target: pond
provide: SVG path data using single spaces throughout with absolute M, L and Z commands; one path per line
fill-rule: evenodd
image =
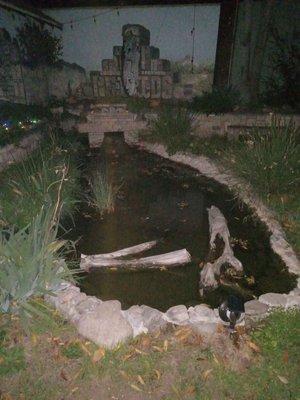
M 285 292 L 293 288 L 294 281 L 270 247 L 268 234 L 260 223 L 254 221 L 247 209 L 236 202 L 230 192 L 220 185 L 207 179 L 191 169 L 128 146 L 119 134 L 111 134 L 106 136 L 101 148 L 93 151 L 87 162 L 86 169 L 88 175 L 103 169 L 115 186 L 120 186 L 118 193 L 114 212 L 102 216 L 94 209 L 84 204 L 75 217 L 74 225 L 70 237 L 77 240 L 77 252 L 87 254 L 106 253 L 155 239 L 160 239 L 158 245 L 144 254 L 153 255 L 186 248 L 192 256 L 192 262 L 186 266 L 173 267 L 163 271 L 158 270 L 144 271 L 94 271 L 82 277 L 81 287 L 87 294 L 97 296 L 103 300 L 116 299 L 120 300 L 123 310 L 135 304 L 145 304 L 164 311 L 173 305 L 184 304 L 188 306 L 203 303 L 216 307 L 230 293 L 237 293 L 247 301 L 265 292 Z M 243 263 L 245 275 L 241 278 L 229 281 L 224 279 L 220 287 L 200 297 L 199 292 L 199 265 L 204 261 L 209 249 L 209 230 L 207 210 L 211 205 L 215 205 L 222 211 L 228 222 L 228 226 L 233 239 L 235 256 Z

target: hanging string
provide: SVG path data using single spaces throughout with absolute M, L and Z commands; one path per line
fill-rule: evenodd
M 194 70 L 194 61 L 195 43 L 195 30 L 196 12 L 196 7 L 194 4 L 193 21 L 193 27 L 191 31 L 192 41 L 192 48 L 191 65 L 191 71 L 193 74 Z
M 69 25 L 72 27 L 73 24 L 83 21 L 93 19 L 95 23 L 97 17 L 111 13 L 117 11 L 118 16 L 119 14 L 118 8 L 115 7 L 115 8 L 98 13 L 94 15 L 89 16 L 80 18 L 75 20 L 76 19 L 69 20 L 71 21 L 62 22 L 62 26 Z

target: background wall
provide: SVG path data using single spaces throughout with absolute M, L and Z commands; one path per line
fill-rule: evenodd
M 74 62 L 89 70 L 99 70 L 101 66 L 101 60 L 105 58 L 112 58 L 112 46 L 122 44 L 121 27 L 127 23 L 144 25 L 151 32 L 151 44 L 160 48 L 160 57 L 175 61 L 181 60 L 192 54 L 192 38 L 191 33 L 194 17 L 194 5 L 185 6 L 123 7 L 118 10 L 97 8 L 42 10 L 61 23 L 66 23 L 63 28 L 63 59 L 69 62 Z M 214 63 L 218 30 L 219 12 L 219 5 L 196 5 L 195 10 L 195 63 L 207 64 Z M 95 14 L 96 22 L 92 19 Z

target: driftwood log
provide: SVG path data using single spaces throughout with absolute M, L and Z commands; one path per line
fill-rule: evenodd
M 222 267 L 232 267 L 237 273 L 241 273 L 243 269 L 242 263 L 235 257 L 230 242 L 230 234 L 225 217 L 217 207 L 211 206 L 208 211 L 210 238 L 210 251 L 207 259 L 208 259 L 200 273 L 200 292 L 205 288 L 216 288 L 219 283 L 217 278 L 220 276 Z M 221 254 L 216 257 L 216 255 L 220 249 L 220 242 L 223 244 Z
M 130 247 L 119 250 L 114 252 L 87 256 L 88 255 L 81 254 L 81 259 L 97 260 L 98 259 L 116 259 L 127 256 L 135 254 L 138 254 L 150 249 L 157 245 L 157 240 L 154 240 Z
M 186 264 L 191 262 L 191 256 L 187 250 L 183 249 L 163 254 L 146 257 L 129 259 L 123 259 L 120 257 L 140 253 L 153 247 L 157 242 L 153 241 L 117 251 L 112 253 L 93 255 L 82 255 L 81 258 L 80 267 L 87 272 L 94 270 L 103 270 L 128 269 L 136 270 L 151 269 L 163 269 L 167 267 L 171 267 Z

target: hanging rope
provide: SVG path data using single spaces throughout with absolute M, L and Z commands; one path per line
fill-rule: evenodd
M 193 27 L 191 31 L 192 41 L 192 48 L 191 65 L 191 71 L 193 74 L 194 70 L 194 61 L 195 43 L 195 31 L 196 13 L 196 7 L 194 4 L 193 21 Z
M 87 20 L 93 20 L 96 24 L 96 18 L 100 16 L 115 12 L 116 10 L 118 17 L 119 15 L 119 9 L 116 7 L 110 10 L 103 11 L 99 13 L 77 19 L 72 19 L 68 21 L 62 22 L 62 26 L 69 25 L 73 28 L 73 25 L 79 22 Z

